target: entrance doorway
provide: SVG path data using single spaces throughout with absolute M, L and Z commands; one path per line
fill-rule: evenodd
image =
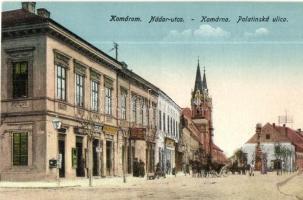
M 61 178 L 65 177 L 65 136 L 60 134 L 59 137 L 58 142 L 58 146 L 59 154 L 61 154 L 62 162 L 61 160 L 62 164 L 61 162 L 61 168 L 59 170 L 59 177 Z
M 110 141 L 106 141 L 106 172 L 108 176 L 112 175 L 112 145 L 113 147 L 112 143 L 114 142 Z
M 79 177 L 84 177 L 85 175 L 85 171 L 84 167 L 85 168 L 84 164 L 85 162 L 83 156 L 83 137 L 77 136 L 76 137 L 76 143 L 77 157 L 77 161 L 76 176 Z
M 99 176 L 99 159 L 98 155 L 97 148 L 99 148 L 99 140 L 95 139 L 96 140 L 93 140 L 92 150 L 93 154 L 93 176 Z

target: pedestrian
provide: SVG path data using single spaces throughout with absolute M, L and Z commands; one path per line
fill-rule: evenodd
M 133 176 L 135 177 L 139 177 L 139 166 L 138 159 L 136 158 L 134 158 L 133 165 Z
M 168 159 L 166 164 L 167 168 L 167 172 L 165 173 L 170 174 L 171 167 L 170 162 Z
M 250 176 L 254 176 L 254 166 L 255 168 L 254 163 L 253 160 L 250 166 L 250 170 L 249 174 Z
M 145 170 L 144 166 L 145 166 L 144 162 L 140 159 L 139 164 L 139 176 L 144 177 L 145 175 Z

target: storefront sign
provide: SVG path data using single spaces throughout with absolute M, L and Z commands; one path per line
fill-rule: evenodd
M 145 140 L 146 129 L 144 128 L 131 128 L 131 130 L 130 139 L 135 140 Z
M 117 133 L 118 128 L 113 126 L 104 125 L 103 127 L 103 131 L 107 134 L 114 135 Z

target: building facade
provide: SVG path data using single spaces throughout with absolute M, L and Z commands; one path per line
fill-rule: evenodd
M 290 128 L 285 126 L 279 126 L 274 123 L 272 124 L 268 123 L 263 126 L 260 126 L 259 132 L 256 127 L 256 133 L 242 146 L 242 151 L 247 154 L 247 160 L 248 164 L 255 163 L 256 170 L 260 170 L 262 163 L 265 163 L 267 169 L 271 169 L 272 170 L 276 168 L 275 163 L 278 159 L 283 160 L 283 169 L 287 171 L 292 171 L 298 168 L 303 169 L 301 155 L 303 151 L 303 137 L 300 130 L 295 131 Z M 280 155 L 275 151 L 278 145 L 288 153 L 285 155 Z
M 180 116 L 181 108 L 167 95 L 163 92 L 159 90 L 159 93 L 157 109 L 158 114 L 157 127 L 156 152 L 155 150 L 155 162 L 160 164 L 160 167 L 169 173 L 176 165 L 176 155 L 177 157 L 176 151 L 177 145 L 179 141 L 180 135 Z
M 65 178 L 87 177 L 90 173 L 94 176 L 120 176 L 123 172 L 132 174 L 132 161 L 136 157 L 149 165 L 145 167 L 151 166 L 154 153 L 157 95 L 157 88 L 127 68 L 124 63 L 117 61 L 67 29 L 50 18 L 50 13 L 45 9 L 41 8 L 36 11 L 34 2 L 23 2 L 22 9 L 2 12 L 1 89 L 0 170 L 1 180 L 47 180 L 59 177 Z M 134 132 L 143 134 L 143 138 L 136 138 Z M 58 160 L 61 166 L 58 170 L 54 162 Z

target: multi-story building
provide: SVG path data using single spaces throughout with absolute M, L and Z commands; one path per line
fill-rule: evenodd
M 38 9 L 36 15 L 35 2 L 23 2 L 22 9 L 2 12 L 1 87 L 0 170 L 1 180 L 31 180 L 54 179 L 58 176 L 70 178 L 87 176 L 91 167 L 93 176 L 114 176 L 122 174 L 123 161 L 128 161 L 130 173 L 133 158 L 137 157 L 147 163 L 153 163 L 151 160 L 154 154 L 155 116 L 157 101 L 157 88 L 130 70 L 122 63 L 114 59 L 83 39 L 50 18 L 50 12 L 42 8 Z M 61 166 L 58 171 L 53 164 L 55 160 L 61 160 Z M 126 144 L 128 152 L 124 153 Z
M 181 108 L 166 94 L 163 91 L 159 90 L 158 104 L 157 109 L 158 107 L 158 120 L 156 145 L 155 158 L 155 162 L 160 164 L 161 167 L 168 172 L 175 167 L 176 161 L 176 149 L 180 136 L 180 128 L 179 130 L 180 122 L 180 116 Z

